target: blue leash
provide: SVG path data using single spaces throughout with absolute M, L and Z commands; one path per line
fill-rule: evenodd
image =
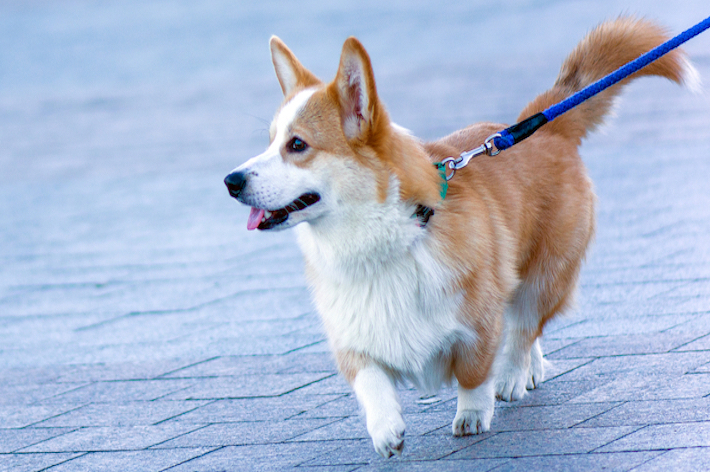
M 456 170 L 466 166 L 471 158 L 484 154 L 491 156 L 497 155 L 501 151 L 509 148 L 530 136 L 539 128 L 583 102 L 629 76 L 697 35 L 710 28 L 710 16 L 698 24 L 667 41 L 562 101 L 534 115 L 487 138 L 484 144 L 473 150 L 462 153 L 458 158 L 449 157 L 436 164 L 446 180 L 451 180 Z M 447 168 L 452 171 L 449 174 Z

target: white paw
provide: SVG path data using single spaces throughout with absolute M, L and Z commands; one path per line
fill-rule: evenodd
M 371 424 L 368 423 L 368 431 L 372 439 L 376 452 L 386 459 L 394 455 L 401 455 L 404 445 L 405 423 L 399 413 L 394 413 L 388 416 L 380 418 Z
M 493 408 L 483 410 L 466 410 L 458 411 L 452 425 L 452 431 L 454 436 L 461 436 L 479 434 L 490 430 L 490 426 L 493 415 Z
M 526 388 L 528 384 L 528 369 L 515 366 L 508 365 L 497 375 L 496 382 L 496 397 L 501 400 L 506 401 L 513 401 L 522 399 L 526 393 Z
M 538 387 L 545 380 L 545 365 L 547 361 L 543 357 L 542 352 L 539 345 L 539 341 L 537 339 L 531 350 L 531 361 L 529 370 L 529 374 L 527 377 L 527 382 L 526 387 L 528 390 L 532 390 Z

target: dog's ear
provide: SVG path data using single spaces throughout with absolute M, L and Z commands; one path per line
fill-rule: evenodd
M 303 88 L 320 84 L 320 80 L 316 77 L 301 64 L 293 53 L 283 42 L 279 37 L 272 36 L 270 40 L 270 47 L 272 60 L 277 77 L 282 89 L 284 96 L 288 96 L 292 91 L 298 87 L 303 87 Z
M 370 58 L 362 44 L 355 37 L 350 37 L 344 43 L 337 75 L 331 86 L 338 98 L 340 103 L 342 124 L 345 136 L 350 140 L 357 139 L 366 143 L 376 130 L 384 114 L 378 98 Z

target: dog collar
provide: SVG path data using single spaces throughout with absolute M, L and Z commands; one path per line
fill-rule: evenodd
M 440 195 L 442 200 L 444 200 L 447 194 L 448 188 L 448 182 L 449 178 L 447 175 L 446 164 L 443 162 L 438 162 L 434 163 L 435 168 L 436 167 L 441 178 L 440 191 Z
M 427 224 L 430 218 L 434 214 L 434 210 L 432 208 L 421 205 L 417 205 L 416 212 L 411 216 L 417 219 L 418 223 L 417 223 L 419 227 L 424 228 Z

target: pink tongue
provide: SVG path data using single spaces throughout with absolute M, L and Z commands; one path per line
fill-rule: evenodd
M 251 211 L 248 219 L 247 226 L 247 230 L 252 230 L 256 229 L 259 225 L 265 213 L 264 209 L 251 208 Z

